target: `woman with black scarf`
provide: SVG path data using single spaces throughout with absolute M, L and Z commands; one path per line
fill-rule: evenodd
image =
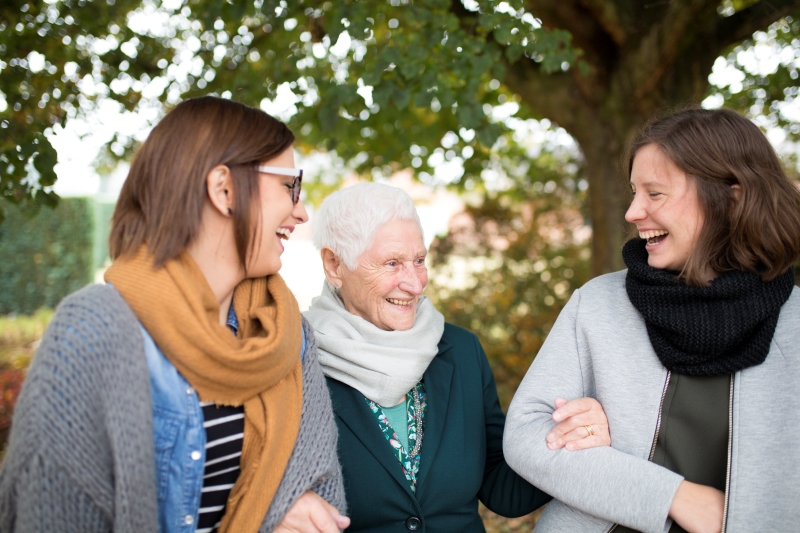
M 637 227 L 638 237 L 624 245 L 623 256 L 628 270 L 599 277 L 575 292 L 521 384 L 509 410 L 504 443 L 505 458 L 515 470 L 553 496 L 536 531 L 632 532 L 796 531 L 796 506 L 800 498 L 800 452 L 795 425 L 800 416 L 800 291 L 794 287 L 793 263 L 800 257 L 800 190 L 787 178 L 772 147 L 756 125 L 731 110 L 689 109 L 650 123 L 633 140 L 627 162 L 632 201 L 625 218 Z M 574 454 L 550 450 L 539 441 L 552 430 L 553 399 L 567 387 L 571 397 L 592 396 L 604 406 L 613 438 L 612 446 Z

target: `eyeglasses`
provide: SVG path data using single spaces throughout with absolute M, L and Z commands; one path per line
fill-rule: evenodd
M 297 204 L 300 198 L 301 186 L 303 174 L 303 170 L 299 169 L 282 167 L 262 166 L 256 167 L 259 172 L 293 177 L 291 185 L 291 196 L 293 204 Z

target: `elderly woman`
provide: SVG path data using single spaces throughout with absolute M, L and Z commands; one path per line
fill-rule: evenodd
M 475 532 L 485 531 L 478 513 L 478 500 L 502 516 L 529 514 L 551 498 L 513 472 L 503 459 L 502 440 L 504 421 L 488 361 L 475 334 L 445 322 L 443 317 L 421 293 L 427 283 L 426 252 L 419 219 L 411 198 L 398 188 L 366 182 L 336 193 L 325 200 L 317 215 L 314 240 L 321 252 L 327 283 L 305 315 L 314 328 L 319 347 L 320 361 L 330 389 L 339 432 L 339 448 L 352 531 L 398 531 L 413 530 Z M 551 446 L 575 449 L 610 444 L 605 414 L 595 401 L 578 400 L 562 407 L 555 417 L 564 419 L 559 428 L 566 436 Z
M 800 416 L 798 381 L 800 374 L 800 291 L 794 287 L 793 264 L 800 254 L 800 191 L 786 177 L 771 146 L 756 125 L 732 111 L 691 109 L 660 119 L 645 127 L 631 145 L 627 171 L 633 200 L 625 218 L 637 227 L 639 237 L 625 244 L 622 255 L 629 270 L 596 278 L 574 293 L 526 375 L 510 407 L 505 438 L 506 458 L 515 470 L 557 498 L 546 509 L 536 529 L 545 532 L 709 532 L 796 531 L 800 484 L 800 452 L 794 427 Z M 614 445 L 573 455 L 549 449 L 541 442 L 553 427 L 551 397 L 556 391 L 569 397 L 592 396 L 602 403 L 614 432 Z

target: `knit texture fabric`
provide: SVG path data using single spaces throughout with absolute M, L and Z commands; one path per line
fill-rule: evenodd
M 289 508 L 306 490 L 312 490 L 339 510 L 344 515 L 346 511 L 346 502 L 342 474 L 337 454 L 338 438 L 338 430 L 334 420 L 331 399 L 323 373 L 318 361 L 318 351 L 314 332 L 307 320 L 303 319 L 303 328 L 307 344 L 304 363 L 303 402 L 300 428 L 295 447 L 280 485 L 265 519 L 259 531 L 265 533 L 272 531 L 280 522 Z
M 311 324 L 315 331 L 320 353 L 320 363 L 326 376 L 346 384 L 359 391 L 367 398 L 385 406 L 395 406 L 420 380 L 438 351 L 438 345 L 444 331 L 445 319 L 426 296 L 421 296 L 418 300 L 414 325 L 408 330 L 383 330 L 367 320 L 348 311 L 340 297 L 326 280 L 320 295 L 313 299 L 310 308 L 302 314 Z
M 202 271 L 189 252 L 185 250 L 159 268 L 155 268 L 153 257 L 144 244 L 137 252 L 117 258 L 103 277 L 117 289 L 168 360 L 194 388 L 201 400 L 223 405 L 244 406 L 244 435 L 240 461 L 241 470 L 228 499 L 218 533 L 256 533 L 281 480 L 299 430 L 302 402 L 302 365 L 300 359 L 302 321 L 296 299 L 279 274 L 240 281 L 233 292 L 233 304 L 241 326 L 235 338 L 220 321 L 220 305 Z
M 636 238 L 627 242 L 623 249 L 623 258 L 627 266 L 626 289 L 630 301 L 643 317 L 653 349 L 667 370 L 682 374 L 700 376 L 716 376 L 731 373 L 763 363 L 768 353 L 781 308 L 791 295 L 794 285 L 794 274 L 791 268 L 774 280 L 766 282 L 756 273 L 733 271 L 723 273 L 706 287 L 692 287 L 679 280 L 675 274 L 649 266 L 644 240 Z
M 0 474 L 0 531 L 17 532 L 44 531 L 77 532 L 137 532 L 158 530 L 153 427 L 148 373 L 141 334 L 135 315 L 117 292 L 110 287 L 90 286 L 72 295 L 61 304 L 49 326 L 31 366 L 17 404 L 7 453 Z M 272 531 L 289 508 L 306 490 L 313 490 L 344 513 L 346 503 L 336 451 L 337 434 L 326 384 L 318 364 L 313 332 L 304 321 L 307 346 L 303 367 L 303 401 L 300 432 L 282 480 L 259 531 Z

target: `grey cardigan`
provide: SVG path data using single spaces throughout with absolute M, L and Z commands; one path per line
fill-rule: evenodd
M 596 278 L 574 293 L 560 315 L 516 393 L 509 410 L 504 437 L 504 452 L 508 464 L 526 479 L 557 498 L 548 505 L 536 528 L 538 532 L 608 532 L 615 522 L 648 533 L 662 533 L 670 528 L 669 509 L 682 477 L 648 461 L 656 431 L 667 373 L 652 349 L 643 320 L 628 299 L 625 287 L 625 270 Z M 796 287 L 782 309 L 766 362 L 734 374 L 731 408 L 730 474 L 726 511 L 726 532 L 789 531 L 797 529 L 797 506 L 800 501 L 800 432 L 796 423 L 800 418 L 800 292 Z M 576 452 L 548 450 L 544 438 L 552 427 L 553 401 L 558 397 L 572 399 L 587 396 L 597 398 L 607 413 L 613 446 Z
M 132 310 L 115 290 L 99 285 L 87 287 L 67 298 L 59 307 L 46 332 L 29 371 L 15 411 L 9 446 L 0 475 L 0 532 L 56 531 L 81 533 L 158 531 L 157 498 L 151 401 L 142 334 Z M 298 497 L 311 488 L 344 513 L 345 502 L 341 473 L 336 453 L 338 433 L 333 418 L 329 394 L 318 361 L 313 332 L 305 321 L 307 347 L 303 365 L 303 405 L 299 436 L 279 488 L 259 531 L 272 531 Z

